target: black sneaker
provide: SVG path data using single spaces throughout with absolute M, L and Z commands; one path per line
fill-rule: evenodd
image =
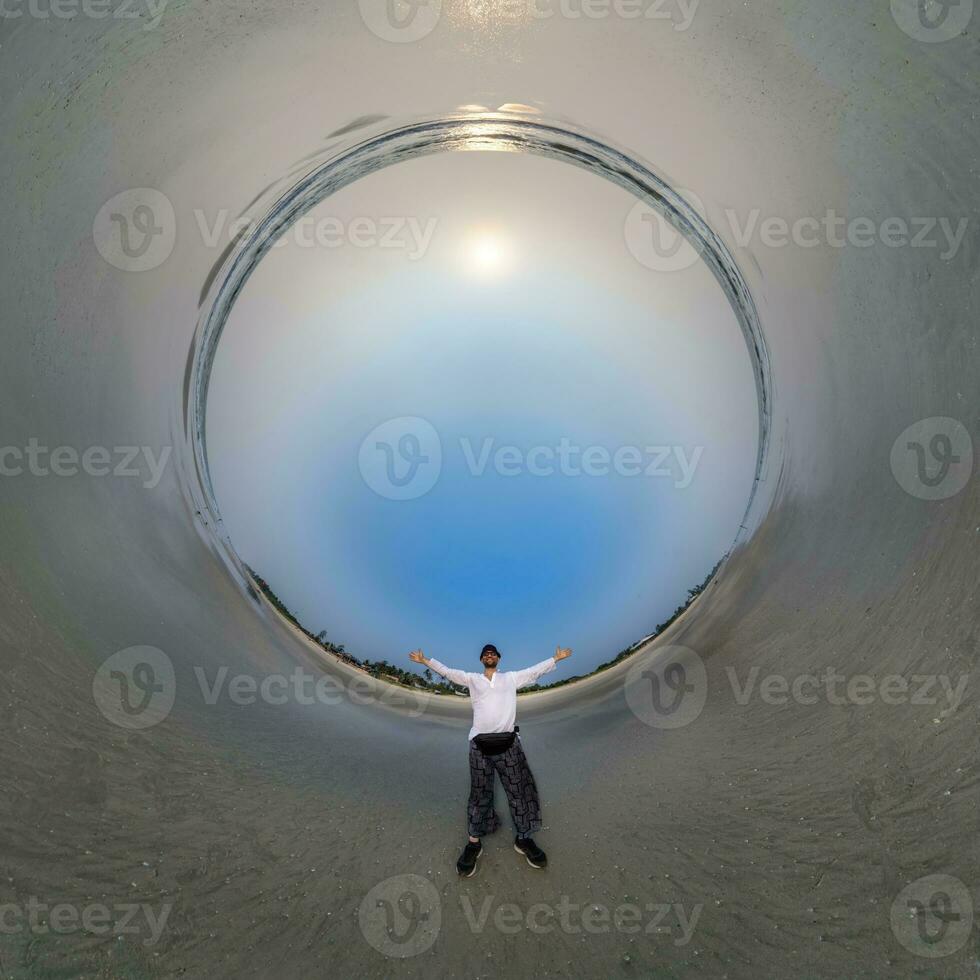
M 457 870 L 460 875 L 464 877 L 471 877 L 476 873 L 477 865 L 477 861 L 482 852 L 482 843 L 467 842 L 457 862 Z
M 515 850 L 526 857 L 527 862 L 531 867 L 539 869 L 546 867 L 547 859 L 545 852 L 539 848 L 531 838 L 521 838 L 515 838 Z

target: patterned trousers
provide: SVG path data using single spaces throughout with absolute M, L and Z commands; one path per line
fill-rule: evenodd
M 469 759 L 471 786 L 467 809 L 469 836 L 481 837 L 497 830 L 502 822 L 494 808 L 495 773 L 499 776 L 507 798 L 513 823 L 518 836 L 528 836 L 541 829 L 541 813 L 537 788 L 518 737 L 506 752 L 493 756 L 487 756 L 470 740 Z

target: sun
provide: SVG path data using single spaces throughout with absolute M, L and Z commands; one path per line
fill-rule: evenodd
M 464 241 L 462 251 L 462 261 L 465 271 L 470 275 L 485 279 L 499 278 L 511 269 L 513 262 L 513 247 L 508 238 L 499 231 L 488 229 L 475 229 L 468 234 Z

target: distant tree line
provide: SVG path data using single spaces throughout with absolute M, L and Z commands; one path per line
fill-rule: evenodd
M 361 660 L 346 651 L 344 644 L 336 644 L 329 639 L 326 629 L 315 633 L 306 628 L 281 600 L 262 577 L 246 563 L 245 567 L 260 591 L 280 614 L 326 652 L 346 663 L 364 671 L 375 678 L 438 694 L 449 694 L 464 690 L 441 679 L 435 680 L 431 671 L 427 667 L 421 676 L 416 672 L 404 669 L 385 660 L 373 661 L 366 659 Z
M 614 658 L 599 665 L 588 674 L 569 677 L 544 685 L 534 684 L 522 689 L 520 693 L 530 693 L 536 691 L 553 689 L 599 673 L 619 663 L 634 652 L 638 647 L 654 638 L 668 628 L 691 604 L 704 590 L 717 571 L 723 559 L 719 560 L 701 583 L 688 590 L 686 601 L 677 607 L 669 618 L 656 626 L 652 633 L 620 651 Z
M 435 677 L 430 669 L 426 668 L 421 675 L 415 672 L 390 663 L 386 660 L 373 661 L 366 659 L 361 660 L 346 651 L 343 644 L 336 644 L 329 640 L 327 630 L 322 630 L 315 634 L 306 628 L 285 605 L 266 582 L 249 565 L 244 566 L 262 593 L 280 614 L 326 652 L 380 680 L 437 694 L 461 693 L 467 689 Z M 656 626 L 653 632 L 620 651 L 614 658 L 599 665 L 588 674 L 576 675 L 545 685 L 534 684 L 522 689 L 521 694 L 554 689 L 599 673 L 621 662 L 639 647 L 664 631 L 684 612 L 704 590 L 724 559 L 720 559 L 701 583 L 688 590 L 686 601 L 677 607 L 669 618 Z

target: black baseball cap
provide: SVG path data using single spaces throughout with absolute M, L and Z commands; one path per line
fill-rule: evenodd
M 500 659 L 500 654 L 495 645 L 491 644 L 486 644 L 483 648 L 481 652 L 480 657 L 482 660 L 482 656 L 488 652 L 494 653 Z

